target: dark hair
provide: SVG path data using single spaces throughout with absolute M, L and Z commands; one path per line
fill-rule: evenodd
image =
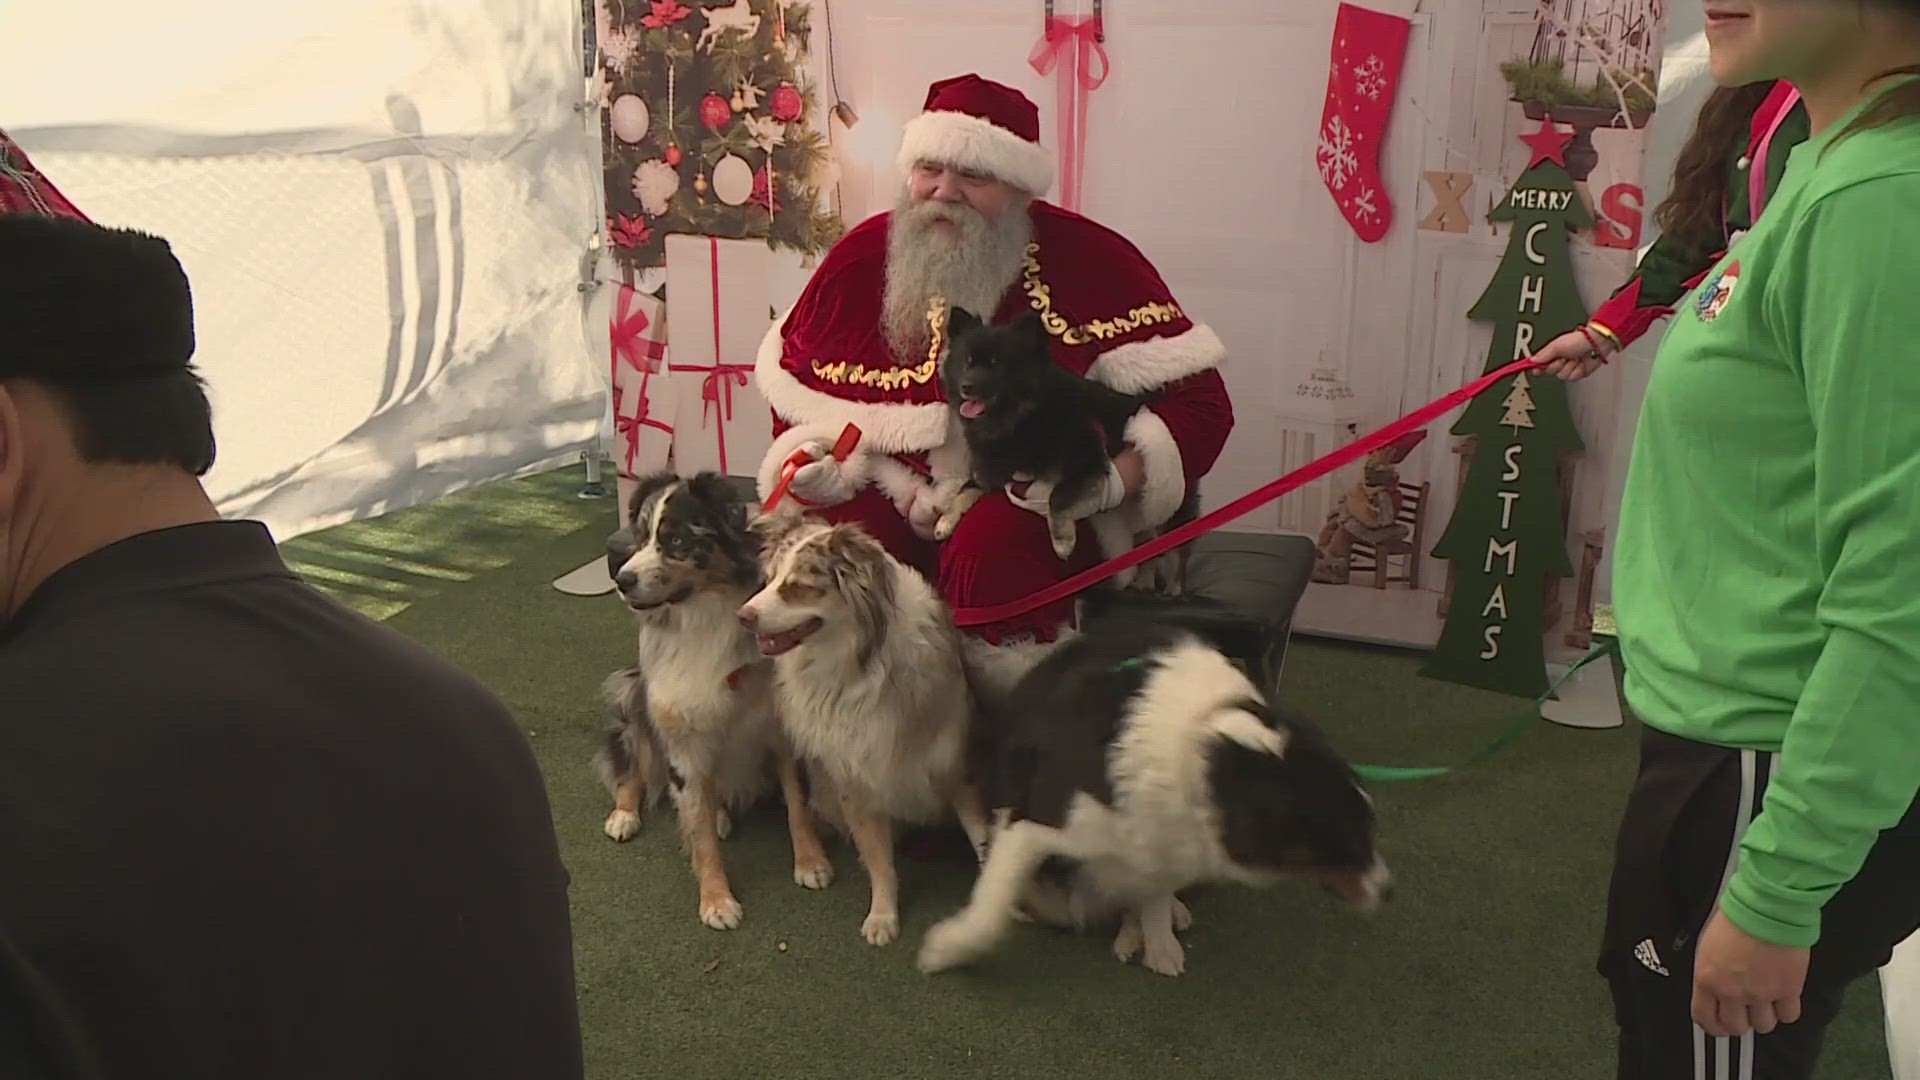
M 111 229 L 76 219 L 34 214 L 0 214 L 0 381 L 23 380 L 45 389 L 71 418 L 77 450 L 88 463 L 174 466 L 203 477 L 216 458 L 210 406 L 203 384 L 190 362 L 195 347 L 189 280 L 165 240 L 135 231 Z
M 1893 123 L 1920 114 L 1920 80 L 1910 79 L 1888 90 L 1857 116 L 1828 143 L 1829 147 L 1854 134 Z M 1892 69 L 1877 76 L 1872 82 L 1903 75 L 1920 75 L 1920 63 Z
M 1714 250 L 1723 244 L 1728 157 L 1750 139 L 1752 117 L 1775 87 L 1771 80 L 1742 86 L 1717 88 L 1703 104 L 1692 132 L 1677 158 L 1669 193 L 1655 212 L 1655 220 L 1664 235 L 1670 235 L 1690 245 Z
M 1883 94 L 1843 129 L 1826 145 L 1830 148 L 1853 134 L 1890 124 L 1920 114 L 1920 81 L 1908 80 Z M 1920 22 L 1920 0 L 1874 0 L 1879 6 L 1891 9 Z M 1920 75 L 1920 63 L 1898 67 L 1879 74 L 1869 81 L 1868 86 L 1885 79 L 1903 75 Z

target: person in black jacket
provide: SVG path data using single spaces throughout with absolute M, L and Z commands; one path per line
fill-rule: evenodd
M 188 279 L 165 240 L 43 213 L 0 214 L 0 643 L 0 923 L 19 950 L 14 981 L 30 988 L 41 1014 L 64 1017 L 106 1078 L 221 1080 L 372 1077 L 568 1079 L 583 1075 L 566 886 L 543 780 L 516 720 L 489 690 L 411 640 L 334 602 L 290 573 L 262 523 L 221 519 L 200 483 L 215 453 L 207 394 L 190 363 L 195 341 Z

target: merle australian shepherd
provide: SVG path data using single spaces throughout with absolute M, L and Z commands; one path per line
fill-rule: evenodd
M 1355 773 L 1311 722 L 1276 710 L 1234 660 L 1258 655 L 1259 630 L 1223 610 L 1190 599 L 1170 600 L 1136 594 L 1088 598 L 1084 630 L 1044 658 L 1017 686 L 1004 710 L 995 710 L 982 792 L 1001 823 L 966 908 L 930 930 L 918 959 L 922 970 L 936 972 L 969 962 L 991 948 L 1018 916 L 1059 924 L 1120 914 L 1115 953 L 1125 962 L 1141 952 L 1146 968 L 1169 976 L 1184 971 L 1184 950 L 1175 932 L 1189 921 L 1177 891 L 1206 883 L 1258 886 L 1302 878 L 1368 910 L 1387 897 L 1392 880 L 1375 847 L 1375 812 Z
M 596 763 L 615 800 L 604 830 L 615 840 L 628 840 L 640 830 L 642 806 L 664 789 L 672 795 L 699 889 L 699 919 L 714 929 L 733 929 L 743 918 L 720 855 L 719 842 L 731 829 L 729 815 L 771 789 L 774 774 L 786 802 L 796 881 L 805 888 L 825 888 L 833 874 L 811 815 L 798 765 L 776 716 L 770 665 L 736 617 L 740 605 L 760 587 L 759 542 L 748 529 L 745 507 L 720 475 L 706 472 L 687 480 L 662 472 L 639 480 L 623 525 L 608 541 L 608 568 L 621 597 L 635 613 L 638 630 L 637 664 L 608 678 L 604 693 L 617 721 Z
M 740 621 L 757 637 L 760 652 L 774 659 L 773 694 L 787 738 L 808 765 L 815 806 L 829 822 L 847 828 L 870 878 L 870 908 L 860 930 L 870 944 L 888 945 L 899 933 L 898 882 L 892 853 L 895 824 L 929 824 L 959 818 L 980 853 L 987 841 L 988 819 L 967 774 L 973 711 L 958 632 L 936 591 L 921 575 L 898 561 L 856 524 L 831 525 L 785 507 L 757 519 L 752 527 L 762 538 L 765 585 L 739 608 Z
M 967 454 L 970 488 L 948 495 L 948 509 L 936 527 L 936 539 L 944 539 L 978 495 L 1020 480 L 1050 481 L 1048 529 L 1058 558 L 1067 559 L 1076 547 L 1078 523 L 1065 514 L 1107 478 L 1112 456 L 1123 448 L 1127 423 L 1148 401 L 1147 397 L 1125 394 L 1061 367 L 1052 357 L 1050 338 L 1039 316 L 1031 312 L 1008 324 L 988 325 L 964 308 L 950 311 L 948 345 L 940 370 L 945 397 L 954 407 Z M 1095 515 L 1088 523 L 1106 558 L 1124 553 L 1147 531 L 1129 506 Z M 1177 556 L 1159 569 L 1168 591 L 1179 591 L 1185 560 Z M 1191 518 L 1197 508 L 1191 496 L 1169 527 Z M 1123 585 L 1133 578 L 1130 571 L 1116 579 Z

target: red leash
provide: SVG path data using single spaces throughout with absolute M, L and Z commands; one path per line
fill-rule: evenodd
M 771 514 L 784 497 L 788 496 L 791 483 L 798 470 L 813 461 L 803 450 L 796 450 L 782 465 L 780 479 L 763 505 L 763 512 Z M 862 434 L 856 425 L 848 423 L 831 449 L 830 456 L 843 464 L 858 445 Z M 800 496 L 793 496 L 798 503 Z
M 1012 620 L 1077 593 L 1214 530 L 1388 444 L 1414 430 L 1422 428 L 1479 395 L 1504 378 L 1543 366 L 1541 361 L 1528 356 L 1488 374 L 1350 444 L 1293 471 L 1217 509 L 1128 552 L 1018 600 L 985 607 L 956 608 L 952 613 L 955 626 L 967 627 Z

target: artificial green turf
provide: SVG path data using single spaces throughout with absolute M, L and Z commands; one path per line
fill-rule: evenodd
M 604 724 L 595 693 L 604 674 L 631 661 L 631 623 L 616 599 L 566 597 L 548 582 L 598 554 L 614 517 L 611 500 L 579 501 L 577 469 L 492 486 L 286 543 L 288 561 L 320 585 L 420 640 L 490 684 L 520 716 L 545 771 L 564 857 L 573 874 L 575 951 L 591 1078 L 913 1077 L 1091 1077 L 1430 1078 L 1612 1078 L 1610 1003 L 1592 965 L 1616 815 L 1633 776 L 1633 730 L 1574 731 L 1543 723 L 1503 754 L 1460 775 L 1374 787 L 1383 818 L 1382 846 L 1400 884 L 1396 902 L 1368 920 L 1307 891 L 1196 893 L 1186 976 L 1170 980 L 1113 960 L 1108 936 L 1019 928 L 1002 951 L 975 969 L 930 979 L 913 970 L 913 954 L 927 925 L 961 905 L 972 874 L 954 865 L 902 861 L 903 939 L 881 950 L 859 940 L 867 883 L 847 843 L 829 840 L 839 879 L 822 894 L 794 885 L 779 812 L 749 815 L 724 850 L 746 922 L 731 934 L 702 928 L 669 810 L 652 811 L 639 838 L 619 846 L 600 833 L 608 802 L 587 765 Z M 1417 656 L 1299 640 L 1288 658 L 1283 695 L 1322 720 L 1353 759 L 1380 764 L 1449 763 L 1509 724 L 1517 701 L 1417 677 Z M 1866 981 L 1831 1034 L 1823 1078 L 1888 1078 L 1877 984 Z

